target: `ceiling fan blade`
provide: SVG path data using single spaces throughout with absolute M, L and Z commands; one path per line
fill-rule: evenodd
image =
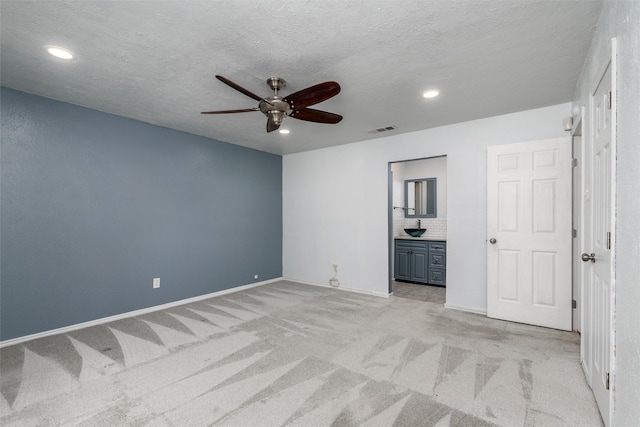
M 242 87 L 239 85 L 224 77 L 219 75 L 214 76 L 222 82 L 233 88 L 238 91 L 260 102 L 263 98 Z
M 275 123 L 271 117 L 270 115 L 267 122 L 266 129 L 267 133 L 272 132 L 276 130 L 280 127 L 280 125 Z
M 290 113 L 289 116 L 297 119 L 307 121 L 320 123 L 335 124 L 340 122 L 343 118 L 341 115 L 319 110 L 307 108 L 303 108 L 301 109 L 297 109 Z
M 292 109 L 301 109 L 324 101 L 336 95 L 340 92 L 340 85 L 334 81 L 329 81 L 306 88 L 287 96 L 282 100 L 288 103 Z
M 231 110 L 215 111 L 201 112 L 201 114 L 220 114 L 237 113 L 250 112 L 255 111 L 259 111 L 259 108 L 253 108 L 249 109 L 241 109 Z

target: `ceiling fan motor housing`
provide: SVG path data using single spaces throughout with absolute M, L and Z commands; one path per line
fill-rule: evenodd
M 288 115 L 291 109 L 288 103 L 282 100 L 282 98 L 277 96 L 272 96 L 260 101 L 259 105 L 260 111 L 268 117 L 271 117 L 276 124 L 280 124 L 283 118 Z

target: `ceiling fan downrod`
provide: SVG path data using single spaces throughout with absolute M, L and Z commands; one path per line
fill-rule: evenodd
M 278 92 L 281 88 L 286 87 L 286 82 L 285 80 L 278 77 L 269 77 L 271 78 L 267 79 L 267 83 L 272 90 L 274 90 L 274 95 L 278 97 Z

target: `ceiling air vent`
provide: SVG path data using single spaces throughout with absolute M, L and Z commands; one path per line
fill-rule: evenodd
M 383 127 L 369 130 L 368 129 L 367 133 L 373 134 L 391 131 L 396 129 L 396 126 L 394 125 L 391 125 Z

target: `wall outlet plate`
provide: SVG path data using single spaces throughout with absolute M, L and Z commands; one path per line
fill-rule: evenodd
M 254 275 L 254 279 L 258 279 L 259 276 L 256 274 Z
M 160 278 L 154 278 L 153 281 L 153 288 L 155 289 L 160 288 Z

